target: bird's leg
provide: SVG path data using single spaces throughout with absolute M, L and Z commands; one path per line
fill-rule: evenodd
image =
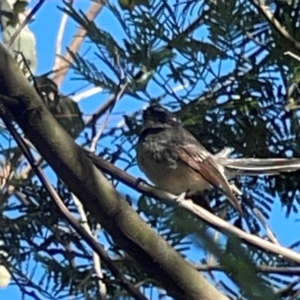
M 225 148 L 221 150 L 221 151 L 214 155 L 217 158 L 228 158 L 232 153 L 233 151 L 234 153 L 234 148 L 229 147 L 225 147 Z
M 213 214 L 215 214 L 215 213 L 211 207 L 210 208 L 208 196 L 206 192 L 207 191 L 200 192 L 196 190 L 187 190 L 187 191 L 179 195 L 176 199 L 177 204 L 179 204 L 188 199 L 192 200 L 194 204 L 200 206 L 208 211 Z

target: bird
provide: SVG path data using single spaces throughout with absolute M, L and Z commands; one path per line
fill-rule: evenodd
M 225 195 L 233 207 L 244 217 L 244 212 L 238 199 L 236 193 L 242 194 L 235 186 L 230 184 L 228 180 L 236 175 L 249 174 L 247 175 L 276 174 L 298 170 L 300 167 L 300 159 L 235 159 L 227 158 L 234 149 L 228 148 L 221 153 L 215 155 L 211 153 L 187 130 L 182 125 L 175 115 L 159 104 L 155 104 L 150 106 L 143 111 L 143 123 L 142 130 L 139 136 L 136 149 L 137 153 L 137 162 L 140 169 L 155 186 L 170 193 L 180 196 L 190 191 L 195 191 L 200 194 L 213 187 L 222 190 Z

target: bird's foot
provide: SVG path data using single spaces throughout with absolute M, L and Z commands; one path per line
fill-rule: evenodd
M 221 151 L 216 154 L 215 155 L 216 158 L 228 158 L 232 153 L 233 151 L 234 153 L 234 148 L 229 147 L 225 147 L 225 148 L 221 150 Z
M 140 184 L 148 184 L 148 182 L 142 178 L 138 177 L 136 180 L 136 186 L 138 186 Z
M 242 193 L 237 187 L 235 184 L 230 184 L 231 190 L 237 194 L 237 195 L 241 196 L 242 194 Z
M 176 203 L 179 205 L 185 201 L 187 197 L 187 192 L 184 192 L 182 193 L 178 196 L 175 198 Z

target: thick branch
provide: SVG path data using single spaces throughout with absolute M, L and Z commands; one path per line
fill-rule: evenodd
M 66 131 L 62 128 L 43 104 L 36 92 L 29 84 L 6 49 L 0 44 L 0 94 L 16 99 L 9 107 L 16 121 L 44 158 L 75 195 L 79 198 L 85 207 L 123 249 L 139 263 L 148 275 L 156 280 L 176 299 L 228 299 L 209 283 L 164 240 L 150 228 L 116 191 L 98 169 L 91 163 L 83 149 L 76 144 Z
M 93 257 L 96 252 L 99 255 L 96 255 L 98 263 L 100 262 L 100 258 L 104 261 L 111 272 L 119 282 L 119 285 L 125 289 L 135 300 L 148 300 L 124 275 L 112 261 L 107 253 L 97 241 L 93 237 L 88 226 L 83 225 L 81 226 L 78 221 L 70 212 L 46 176 L 42 168 L 38 165 L 33 156 L 28 145 L 24 141 L 14 127 L 10 119 L 5 115 L 0 108 L 0 114 L 7 128 L 27 159 L 35 173 L 45 188 L 56 204 L 62 214 L 69 223 L 87 244 L 94 250 Z M 106 300 L 106 285 L 105 287 L 105 294 L 102 294 L 101 299 Z M 99 274 L 95 271 L 101 282 L 102 276 L 101 278 L 102 273 Z M 5 96 L 0 95 L 0 100 L 3 98 L 5 102 Z M 102 284 L 99 289 L 101 293 L 102 288 Z M 79 202 L 78 198 L 76 197 L 77 201 Z

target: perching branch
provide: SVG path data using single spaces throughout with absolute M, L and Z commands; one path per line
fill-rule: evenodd
M 217 230 L 218 230 L 225 234 L 233 235 L 246 243 L 275 254 L 280 255 L 284 258 L 300 264 L 300 254 L 294 251 L 267 241 L 255 235 L 250 234 L 234 226 L 222 219 L 212 214 L 203 208 L 195 204 L 189 200 L 178 203 L 179 206 L 191 212 L 209 224 Z M 139 192 L 164 202 L 172 205 L 176 204 L 175 200 L 179 197 L 158 189 L 125 172 L 117 167 L 92 153 L 86 153 L 92 160 L 95 165 L 104 172 Z

